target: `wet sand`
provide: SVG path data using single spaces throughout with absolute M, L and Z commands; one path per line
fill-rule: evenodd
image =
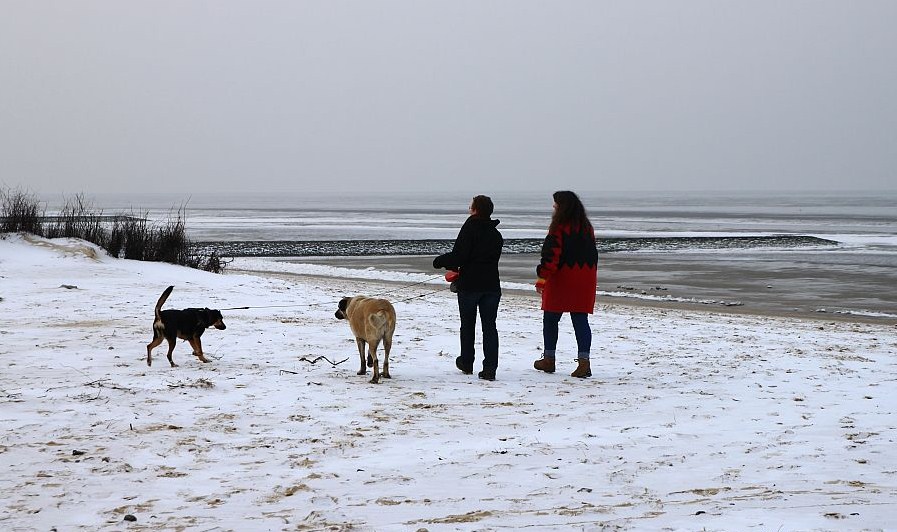
M 715 253 L 618 253 L 601 255 L 599 262 L 599 291 L 621 295 L 599 295 L 599 304 L 660 307 L 744 314 L 771 315 L 830 320 L 897 324 L 897 269 L 886 263 L 876 264 L 868 258 L 819 252 L 770 252 L 761 254 Z M 432 256 L 365 256 L 361 257 L 304 257 L 294 262 L 314 263 L 351 268 L 369 268 L 436 275 L 440 272 L 432 268 Z M 502 281 L 530 284 L 534 281 L 538 256 L 533 254 L 503 255 L 500 265 Z M 623 294 L 673 299 L 673 301 L 621 296 Z M 875 316 L 876 312 L 891 316 Z M 685 299 L 693 302 L 675 301 Z

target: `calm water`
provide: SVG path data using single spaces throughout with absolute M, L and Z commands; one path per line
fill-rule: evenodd
M 299 197 L 245 194 L 186 197 L 172 195 L 116 196 L 97 196 L 93 201 L 105 214 L 136 213 L 160 220 L 184 212 L 190 237 L 195 241 L 334 240 L 400 240 L 453 239 L 466 216 L 470 195 L 386 195 L 378 197 L 329 196 Z M 793 234 L 810 235 L 852 244 L 887 248 L 897 245 L 897 197 L 896 192 L 883 194 L 828 194 L 806 195 L 784 194 L 586 193 L 580 194 L 601 237 L 702 236 L 721 233 L 743 235 Z M 492 194 L 496 207 L 494 217 L 501 220 L 501 229 L 506 239 L 542 238 L 551 213 L 550 194 Z M 49 211 L 55 203 L 48 200 Z
M 683 298 L 737 301 L 767 310 L 821 311 L 897 317 L 897 198 L 897 192 L 869 194 L 807 194 L 581 193 L 597 232 L 601 254 L 599 289 L 606 293 L 663 290 L 662 294 Z M 352 256 L 359 267 L 388 263 L 376 257 L 423 256 L 418 260 L 390 260 L 388 264 L 405 270 L 426 271 L 426 257 L 447 251 L 467 215 L 470 194 L 413 195 L 288 197 L 271 194 L 188 197 L 165 195 L 94 197 L 95 206 L 107 214 L 138 214 L 160 221 L 183 214 L 190 239 L 225 256 L 269 256 L 319 259 L 330 256 Z M 529 282 L 551 213 L 551 194 L 493 194 L 499 227 L 508 244 L 502 262 L 503 280 Z M 52 212 L 53 202 L 48 200 L 48 212 Z

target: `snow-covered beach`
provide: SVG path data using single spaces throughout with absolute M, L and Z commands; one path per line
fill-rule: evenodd
M 85 242 L 8 236 L 0 241 L 0 354 L 3 358 L 0 456 L 2 500 L 0 527 L 7 530 L 139 529 L 160 530 L 386 530 L 609 529 L 806 530 L 895 528 L 897 507 L 897 330 L 894 325 L 601 305 L 593 317 L 593 379 L 569 378 L 573 355 L 551 376 L 531 369 L 541 347 L 541 318 L 536 297 L 507 289 L 499 313 L 501 352 L 497 381 L 485 382 L 454 370 L 458 328 L 454 295 L 435 285 L 419 285 L 402 292 L 381 280 L 207 273 L 175 266 L 113 259 Z M 391 362 L 392 379 L 375 386 L 356 374 L 357 354 L 347 325 L 332 316 L 341 295 L 386 293 L 396 304 L 399 322 Z M 168 284 L 176 287 L 165 308 L 205 306 L 224 309 L 227 331 L 209 330 L 202 339 L 211 363 L 201 364 L 182 342 L 173 354 L 180 367 L 169 368 L 161 346 L 151 368 L 144 363 L 155 301 Z M 565 320 L 558 351 L 573 350 L 572 329 Z

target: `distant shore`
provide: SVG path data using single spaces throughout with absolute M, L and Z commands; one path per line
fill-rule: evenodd
M 761 261 L 754 254 L 749 261 L 738 256 L 719 253 L 647 254 L 602 254 L 599 260 L 599 304 L 656 307 L 738 314 L 780 316 L 806 319 L 868 323 L 897 323 L 897 297 L 892 289 L 897 283 L 897 274 L 889 269 L 862 271 L 816 261 L 812 253 L 771 252 Z M 440 272 L 432 268 L 432 256 L 364 256 L 360 257 L 306 257 L 286 260 L 293 262 L 362 269 L 373 267 L 382 270 L 436 275 Z M 527 284 L 534 282 L 534 268 L 539 258 L 534 253 L 502 256 L 500 268 L 503 281 Z

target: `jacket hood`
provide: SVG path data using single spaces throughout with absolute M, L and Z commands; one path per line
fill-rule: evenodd
M 472 222 L 481 223 L 487 224 L 493 227 L 497 227 L 500 223 L 500 220 L 496 219 L 491 219 L 481 218 L 473 216 L 468 217 Z

